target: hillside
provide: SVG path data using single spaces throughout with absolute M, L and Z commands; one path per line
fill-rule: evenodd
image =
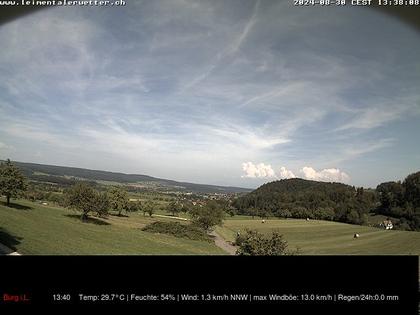
M 4 202 L 0 199 L 0 242 L 25 255 L 38 254 L 66 255 L 119 254 L 131 255 L 152 254 L 191 254 L 195 255 L 226 254 L 213 243 L 202 241 L 195 241 L 162 234 L 149 233 L 141 230 L 146 225 L 155 221 L 170 221 L 170 218 L 144 216 L 140 213 L 131 213 L 129 217 L 110 216 L 105 219 L 92 218 L 91 223 L 82 223 L 76 213 L 63 207 L 44 205 L 19 199 L 10 207 L 4 206 Z M 233 241 L 237 231 L 245 231 L 245 229 L 255 229 L 267 235 L 278 230 L 288 242 L 290 250 L 300 249 L 301 254 L 317 255 L 322 254 L 366 254 L 371 255 L 394 254 L 407 254 L 416 255 L 420 254 L 420 232 L 390 231 L 370 227 L 333 222 L 313 220 L 308 221 L 296 219 L 269 219 L 263 224 L 258 220 L 253 220 L 248 217 L 236 216 L 225 220 L 223 226 L 216 229 L 221 236 L 228 241 Z M 354 240 L 353 233 L 360 233 L 360 238 Z
M 254 191 L 257 193 L 263 193 L 267 192 L 274 193 L 284 193 L 303 192 L 308 191 L 322 193 L 320 192 L 333 191 L 354 191 L 354 187 L 342 183 L 332 182 L 324 182 L 308 180 L 303 179 L 299 178 L 293 178 L 289 179 L 285 179 L 264 184 Z
M 175 254 L 194 255 L 226 254 L 213 243 L 179 238 L 163 234 L 148 233 L 141 230 L 144 226 L 157 220 L 163 221 L 168 219 L 145 217 L 139 213 L 133 213 L 128 217 L 122 217 L 110 216 L 105 219 L 92 218 L 89 223 L 80 222 L 80 216 L 71 210 L 56 206 L 46 206 L 36 203 L 23 200 L 19 200 L 10 207 L 5 206 L 0 198 L 0 243 L 6 245 L 24 255 L 38 254 L 67 255 L 121 254 L 126 255 L 156 254 L 161 255 Z
M 377 205 L 377 197 L 374 190 L 358 188 L 340 183 L 334 183 L 320 182 L 294 178 L 271 182 L 263 185 L 252 192 L 235 200 L 235 206 L 240 214 L 245 214 L 255 216 L 274 216 L 287 218 L 291 217 L 296 218 L 306 218 L 339 221 L 358 224 L 367 223 L 368 213 L 374 209 Z
M 102 181 L 113 183 L 119 183 L 137 185 L 140 187 L 151 188 L 164 191 L 178 191 L 198 193 L 239 193 L 252 191 L 250 189 L 242 188 L 190 183 L 152 177 L 151 176 L 136 174 L 128 174 L 79 168 L 28 163 L 18 162 L 12 162 L 21 169 L 25 176 L 33 180 L 45 182 L 52 182 L 66 184 L 72 184 L 75 179 L 80 179 L 99 182 Z

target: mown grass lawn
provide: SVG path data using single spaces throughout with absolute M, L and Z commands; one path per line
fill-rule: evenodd
M 255 229 L 263 233 L 270 233 L 273 231 L 279 231 L 288 242 L 290 249 L 300 248 L 302 254 L 308 254 L 312 255 L 323 254 L 354 254 L 371 255 L 394 254 L 407 254 L 420 255 L 420 232 L 401 231 L 391 230 L 384 230 L 376 228 L 335 222 L 312 220 L 309 221 L 296 219 L 269 219 L 262 223 L 260 219 L 251 219 L 242 218 L 238 219 L 229 219 L 225 221 L 223 227 L 217 228 L 217 232 L 224 238 L 229 241 L 233 241 L 236 235 L 237 231 L 244 232 L 246 228 L 251 229 Z M 360 238 L 354 239 L 353 236 L 356 233 L 360 234 Z

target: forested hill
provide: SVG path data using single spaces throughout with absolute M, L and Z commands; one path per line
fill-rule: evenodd
M 92 181 L 101 181 L 116 182 L 126 184 L 139 184 L 156 189 L 171 190 L 199 193 L 235 193 L 248 192 L 251 190 L 244 188 L 190 183 L 158 178 L 139 174 L 128 174 L 80 168 L 48 165 L 31 163 L 16 162 L 12 162 L 21 169 L 25 176 L 33 180 L 49 182 L 56 182 L 61 184 L 68 183 L 73 184 L 74 179 L 80 179 Z
M 286 193 L 303 192 L 308 191 L 321 193 L 329 191 L 332 192 L 342 191 L 346 191 L 354 193 L 355 189 L 354 187 L 345 184 L 333 182 L 321 182 L 296 178 L 286 179 L 272 182 L 264 184 L 257 189 L 254 193 Z
M 281 180 L 265 184 L 252 192 L 235 200 L 234 205 L 238 213 L 256 216 L 267 216 L 271 215 L 279 217 L 309 218 L 339 221 L 360 224 L 368 224 L 369 214 L 378 214 L 395 218 L 397 228 L 407 230 L 420 230 L 420 171 L 407 176 L 403 181 L 381 183 L 374 189 L 359 188 L 339 183 L 331 183 L 312 181 L 300 179 L 291 179 Z
M 333 183 L 319 182 L 295 178 L 276 181 L 269 183 L 263 185 L 254 191 L 236 200 L 235 205 L 239 212 L 244 214 L 264 216 L 271 215 L 282 217 L 307 218 L 342 221 L 361 224 L 367 220 L 368 213 L 377 206 L 377 198 L 374 190 L 358 188 L 340 183 Z

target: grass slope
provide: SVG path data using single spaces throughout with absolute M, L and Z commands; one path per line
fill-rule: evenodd
M 12 208 L 6 206 L 0 201 L 0 242 L 11 247 L 24 254 L 225 254 L 221 249 L 207 242 L 177 238 L 167 235 L 144 232 L 140 229 L 153 221 L 167 221 L 172 219 L 144 217 L 141 213 L 130 214 L 130 217 L 121 217 L 111 216 L 105 220 L 98 220 L 94 223 L 81 223 L 75 212 L 58 207 L 41 205 L 27 201 L 19 200 L 16 206 Z M 327 221 L 287 219 L 288 220 L 270 219 L 263 224 L 259 219 L 253 220 L 246 216 L 237 216 L 226 220 L 223 227 L 217 227 L 217 232 L 227 240 L 233 241 L 237 231 L 243 231 L 247 228 L 256 229 L 264 233 L 270 233 L 275 230 L 279 231 L 289 243 L 290 249 L 300 248 L 303 254 L 420 254 L 420 232 L 394 231 L 387 231 L 375 228 Z M 360 239 L 353 239 L 354 233 L 360 233 Z
M 145 217 L 140 213 L 130 214 L 130 217 L 117 217 L 111 216 L 105 220 L 96 220 L 98 224 L 81 222 L 73 211 L 57 207 L 41 205 L 27 201 L 19 200 L 14 208 L 7 207 L 0 201 L 0 242 L 14 248 L 22 254 L 135 254 L 225 254 L 221 249 L 208 242 L 183 239 L 161 234 L 156 234 L 140 231 L 147 224 L 157 220 L 165 220 Z
M 241 217 L 237 219 L 227 219 L 222 228 L 217 228 L 218 233 L 227 240 L 233 241 L 237 231 L 244 232 L 246 228 L 255 229 L 263 233 L 270 233 L 275 230 L 280 232 L 289 243 L 290 249 L 300 248 L 302 254 L 316 255 L 319 254 L 357 254 L 368 255 L 397 254 L 409 254 L 420 255 L 420 232 L 415 232 L 388 230 L 383 230 L 371 227 L 334 222 L 313 220 L 309 221 L 296 219 L 279 220 L 279 219 L 268 220 L 264 223 L 257 219 L 254 220 Z M 354 233 L 359 233 L 361 238 L 355 239 L 353 238 Z

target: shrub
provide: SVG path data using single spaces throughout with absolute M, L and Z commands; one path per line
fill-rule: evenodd
M 164 222 L 158 221 L 147 225 L 141 230 L 148 232 L 155 233 L 159 233 L 171 235 L 176 237 L 189 239 L 194 240 L 201 240 L 210 241 L 211 239 L 203 229 L 191 224 L 182 224 L 179 222 Z
M 237 255 L 264 256 L 289 255 L 292 254 L 287 251 L 288 244 L 278 232 L 273 232 L 271 237 L 266 237 L 261 233 L 255 230 L 247 230 L 245 235 L 239 235 L 236 239 L 236 245 L 240 247 L 237 251 Z

